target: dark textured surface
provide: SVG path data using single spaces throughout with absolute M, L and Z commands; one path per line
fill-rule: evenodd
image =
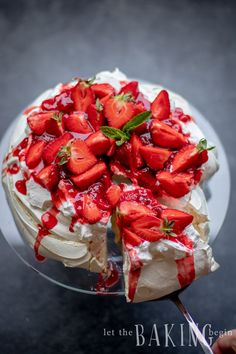
M 19 111 L 44 89 L 78 74 L 86 76 L 103 69 L 118 67 L 132 77 L 138 77 L 160 83 L 182 94 L 197 106 L 208 118 L 222 138 L 230 162 L 233 182 L 236 177 L 235 151 L 236 49 L 236 28 L 235 15 L 236 5 L 234 1 L 102 1 L 26 1 L 22 0 L 14 1 L 0 0 L 0 80 L 1 90 L 0 103 L 1 111 L 0 130 L 1 136 Z M 133 352 L 152 353 L 200 353 L 201 349 L 177 346 L 180 340 L 179 324 L 185 322 L 172 304 L 167 302 L 129 305 L 121 298 L 105 298 L 80 295 L 52 285 L 26 268 L 9 248 L 2 237 L 0 243 L 0 277 L 1 281 L 0 304 L 0 354 L 71 353 L 128 353 Z M 214 246 L 215 255 L 221 266 L 220 270 L 209 277 L 199 280 L 181 296 L 200 325 L 210 323 L 215 331 L 236 327 L 236 312 L 235 308 L 236 288 L 235 283 L 236 273 L 235 258 L 236 254 L 235 219 L 236 194 L 233 188 L 230 208 L 226 221 Z M 135 337 L 103 337 L 103 329 L 133 328 L 136 323 L 144 324 L 148 338 L 151 326 L 156 323 L 160 333 L 161 347 L 135 347 Z M 164 348 L 163 339 L 163 324 L 173 323 L 177 326 L 172 331 L 177 347 Z

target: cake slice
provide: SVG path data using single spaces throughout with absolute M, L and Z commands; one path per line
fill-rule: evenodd
M 123 270 L 125 282 L 125 291 L 127 302 L 138 302 L 157 299 L 167 295 L 188 285 L 201 276 L 205 275 L 216 270 L 218 266 L 213 257 L 211 248 L 201 237 L 193 223 L 193 215 L 176 209 L 171 209 L 159 203 L 153 196 L 150 190 L 138 187 L 130 189 L 128 186 L 124 186 L 117 208 L 116 215 L 115 232 L 122 241 L 123 258 L 124 258 Z

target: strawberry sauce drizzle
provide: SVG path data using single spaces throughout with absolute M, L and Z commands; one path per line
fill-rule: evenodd
M 193 282 L 195 278 L 195 274 L 194 259 L 193 255 L 188 255 L 182 259 L 176 260 L 176 262 L 178 273 L 177 277 L 180 284 L 180 287 L 183 288 Z M 180 242 L 186 246 L 189 250 L 193 250 L 193 243 L 191 239 L 190 239 L 185 235 L 181 235 L 180 240 Z
M 24 195 L 27 195 L 26 180 L 18 180 L 15 184 L 15 186 L 18 192 Z
M 59 211 L 55 208 L 52 208 L 52 209 L 43 214 L 41 218 L 42 223 L 45 228 L 49 230 L 54 228 L 57 224 L 58 222 L 56 216 L 57 215 Z
M 76 223 L 78 220 L 78 218 L 76 217 L 72 217 L 71 222 L 69 227 L 69 231 L 73 233 L 74 233 L 74 227 Z
M 43 238 L 46 236 L 50 235 L 49 230 L 44 227 L 43 227 L 40 225 L 38 225 L 38 233 L 35 241 L 34 248 L 35 256 L 37 260 L 41 262 L 41 261 L 45 260 L 45 257 L 39 254 L 39 248 Z
M 98 280 L 96 286 L 96 292 L 99 293 L 105 292 L 109 290 L 108 289 L 116 285 L 118 282 L 120 278 L 119 272 L 114 262 L 109 261 L 108 264 L 108 268 L 106 272 L 101 272 L 98 277 Z
M 129 254 L 131 265 L 128 277 L 129 277 L 129 281 L 128 298 L 129 298 L 131 302 L 133 302 L 135 295 L 138 283 L 139 278 L 141 273 L 141 269 L 143 265 L 137 254 L 136 250 L 131 247 L 128 245 L 127 244 L 127 249 Z
M 7 173 L 11 175 L 17 174 L 18 173 L 20 169 L 18 165 L 15 163 L 13 164 L 5 170 L 6 172 Z

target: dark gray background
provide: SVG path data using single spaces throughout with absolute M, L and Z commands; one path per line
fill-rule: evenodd
M 106 1 L 48 1 L 22 0 L 16 1 L 0 0 L 0 83 L 1 87 L 0 104 L 1 113 L 0 126 L 1 136 L 19 111 L 23 109 L 37 94 L 60 81 L 65 81 L 76 75 L 89 76 L 103 69 L 112 69 L 117 66 L 130 76 L 158 82 L 182 94 L 204 113 L 220 135 L 230 161 L 233 182 L 236 176 L 235 152 L 236 44 L 236 5 L 235 1 Z M 103 329 L 134 328 L 134 324 L 140 323 L 145 326 L 147 338 L 150 336 L 150 327 L 156 323 L 162 337 L 164 324 L 173 323 L 177 325 L 172 332 L 177 344 L 180 340 L 178 324 L 185 322 L 170 302 L 130 305 L 120 298 L 106 298 L 81 295 L 63 289 L 49 283 L 25 267 L 1 237 L 0 242 L 0 354 L 21 353 L 28 354 L 45 353 L 117 353 L 201 353 L 200 348 L 160 348 L 144 346 L 140 349 L 135 347 L 135 337 L 103 337 Z M 236 267 L 235 263 L 236 249 L 235 219 L 236 193 L 233 187 L 229 212 L 219 237 L 214 245 L 214 253 L 221 266 L 218 272 L 193 284 L 182 296 L 194 317 L 201 324 L 210 323 L 215 331 L 236 327 L 236 284 Z

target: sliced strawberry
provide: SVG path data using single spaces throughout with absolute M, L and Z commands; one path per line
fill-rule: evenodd
M 116 152 L 113 158 L 124 166 L 131 168 L 132 164 L 132 158 L 133 160 L 132 151 L 132 147 L 130 142 L 125 142 L 122 146 L 118 147 L 117 146 Z
M 72 176 L 71 179 L 76 186 L 83 190 L 87 188 L 91 185 L 97 181 L 106 173 L 107 169 L 107 168 L 105 163 L 101 161 L 85 172 L 77 176 Z
M 101 219 L 102 215 L 100 211 L 96 205 L 88 195 L 84 195 L 83 204 L 83 208 L 82 212 L 83 216 L 87 219 L 90 224 L 96 223 L 97 222 Z
M 147 241 L 152 242 L 156 242 L 160 240 L 161 239 L 166 237 L 166 235 L 160 231 L 151 229 L 143 228 L 135 228 L 137 229 L 133 229 L 138 236 Z
M 93 132 L 93 130 L 88 121 L 86 118 L 87 117 L 86 113 L 82 112 L 73 112 L 66 118 L 65 123 L 66 129 L 69 131 L 78 133 L 83 134 L 88 134 Z
M 178 174 L 167 172 L 169 171 L 161 171 L 156 175 L 158 182 L 159 180 L 160 185 L 165 191 L 167 193 L 173 197 L 175 198 L 179 198 L 183 196 L 189 192 L 194 184 L 194 174 L 192 173 L 178 173 Z
M 139 137 L 137 135 L 133 134 L 130 141 L 131 145 L 132 153 L 132 165 L 135 170 L 140 168 L 143 167 L 144 163 L 143 159 L 140 152 L 140 148 L 143 146 L 141 141 Z
M 99 99 L 97 99 L 95 104 L 91 104 L 89 105 L 87 110 L 88 118 L 91 124 L 95 131 L 99 130 L 101 126 L 103 126 L 105 123 L 105 118 L 103 112 L 103 106 L 100 102 Z
M 141 155 L 149 167 L 154 170 L 158 170 L 163 169 L 164 165 L 167 161 L 172 153 L 171 151 L 164 149 L 156 147 L 148 146 L 141 146 L 140 149 Z
M 135 177 L 136 175 L 137 181 L 139 186 L 147 188 L 153 191 L 154 192 L 158 190 L 158 187 L 156 179 L 149 168 L 147 167 L 143 169 L 136 172 Z
M 89 84 L 85 81 L 79 81 L 77 85 L 72 89 L 72 98 L 74 102 L 74 106 L 76 111 L 79 111 L 86 112 L 89 105 L 95 102 L 95 98 L 94 94 Z
M 180 133 L 166 124 L 156 119 L 153 119 L 151 123 L 150 129 L 152 138 L 154 144 L 165 148 L 175 149 L 179 149 L 183 147 L 186 143 L 186 138 Z
M 71 144 L 69 148 L 70 150 L 69 155 L 69 159 L 67 163 L 67 167 L 71 173 L 75 174 L 76 175 L 80 174 L 90 169 L 97 161 L 96 157 L 94 156 L 84 141 L 82 141 L 75 139 Z
M 144 215 L 153 215 L 154 213 L 152 210 L 145 206 L 140 203 L 133 201 L 124 201 L 120 203 L 119 207 L 119 211 L 121 215 L 127 222 L 131 222 L 139 218 Z
M 107 83 L 102 83 L 104 84 L 95 84 L 91 85 L 91 89 L 94 93 L 96 97 L 101 98 L 105 97 L 106 96 L 114 96 L 115 94 L 115 90 L 111 85 Z
M 139 236 L 145 240 L 152 242 L 155 242 L 160 240 L 160 239 L 165 237 L 165 233 L 161 230 L 162 224 L 162 220 L 154 216 L 150 215 L 144 215 L 146 216 L 142 216 L 133 222 L 132 222 L 131 226 L 133 231 Z
M 74 106 L 74 103 L 71 96 L 71 89 L 69 89 L 62 91 L 62 92 L 54 97 L 48 99 L 43 101 L 41 105 L 42 109 L 49 111 L 57 110 L 61 112 L 65 112 L 67 113 L 73 110 Z
M 122 233 L 122 237 L 123 239 L 125 244 L 128 244 L 134 247 L 137 246 L 139 246 L 143 241 L 140 237 L 133 232 L 127 228 L 123 228 Z
M 97 131 L 97 132 L 90 135 L 85 141 L 86 145 L 87 145 L 94 155 L 99 156 L 107 153 L 110 148 L 111 148 L 113 141 L 104 135 L 101 131 Z
M 149 121 L 145 122 L 133 130 L 137 135 L 139 135 L 144 134 L 149 132 Z M 141 113 L 146 111 L 146 110 L 145 106 L 141 103 L 136 103 L 134 107 L 135 111 L 134 117 L 135 116 Z
M 37 135 L 41 135 L 45 132 L 46 128 L 46 123 L 52 116 L 52 112 L 45 112 L 35 113 L 35 112 L 31 114 L 27 119 L 28 124 L 33 133 L 34 133 Z
M 66 132 L 61 136 L 52 141 L 53 142 L 48 143 L 44 150 L 43 155 L 43 159 L 45 163 L 49 165 L 50 164 L 55 160 L 60 149 L 62 147 L 68 143 L 73 137 L 70 133 Z
M 59 176 L 58 167 L 55 165 L 49 165 L 41 170 L 36 176 L 35 174 L 35 180 L 50 191 L 51 191 L 57 187 L 59 180 Z
M 114 207 L 117 205 L 120 199 L 121 191 L 120 187 L 118 185 L 112 184 L 108 189 L 106 193 L 106 196 L 111 206 Z
M 40 162 L 41 161 L 44 148 L 46 146 L 46 142 L 41 140 L 40 140 L 35 143 L 32 144 L 28 150 L 26 156 L 26 165 L 31 169 L 35 168 Z
M 138 84 L 138 82 L 136 81 L 132 81 L 130 82 L 121 88 L 120 92 L 119 94 L 123 93 L 125 94 L 130 93 L 134 99 L 136 99 L 139 93 Z
M 109 149 L 110 150 L 108 150 L 106 155 L 110 157 L 113 156 L 116 150 L 117 145 L 116 144 L 115 140 L 111 139 L 110 138 L 111 142 L 111 145 Z
M 157 96 L 153 102 L 152 101 L 151 107 L 152 113 L 154 118 L 161 120 L 168 119 L 170 115 L 170 104 L 168 92 L 166 90 L 162 90 Z
M 116 128 L 120 128 L 130 120 L 135 114 L 134 103 L 130 101 L 130 95 L 126 94 L 120 94 L 122 95 L 115 96 L 106 101 L 104 108 L 104 113 L 106 118 L 107 118 L 109 126 L 115 127 Z
M 102 98 L 100 98 L 100 103 L 104 106 L 107 101 L 112 97 L 111 95 L 107 95 Z
M 191 224 L 193 220 L 193 216 L 192 215 L 179 210 L 171 209 L 164 209 L 161 214 L 161 216 L 163 219 L 167 219 L 169 221 L 174 221 L 173 228 L 173 232 L 180 233 L 190 224 Z
M 59 112 L 55 112 L 55 113 L 51 115 L 50 119 L 46 121 L 45 128 L 47 133 L 51 135 L 58 136 L 62 135 L 64 132 L 64 124 L 63 113 Z
M 208 160 L 208 153 L 207 149 L 203 150 L 199 150 L 197 146 L 192 144 L 185 147 L 184 147 L 176 154 L 172 162 L 172 172 L 176 173 L 179 172 L 183 172 L 189 169 L 190 168 L 197 168 L 199 167 Z

